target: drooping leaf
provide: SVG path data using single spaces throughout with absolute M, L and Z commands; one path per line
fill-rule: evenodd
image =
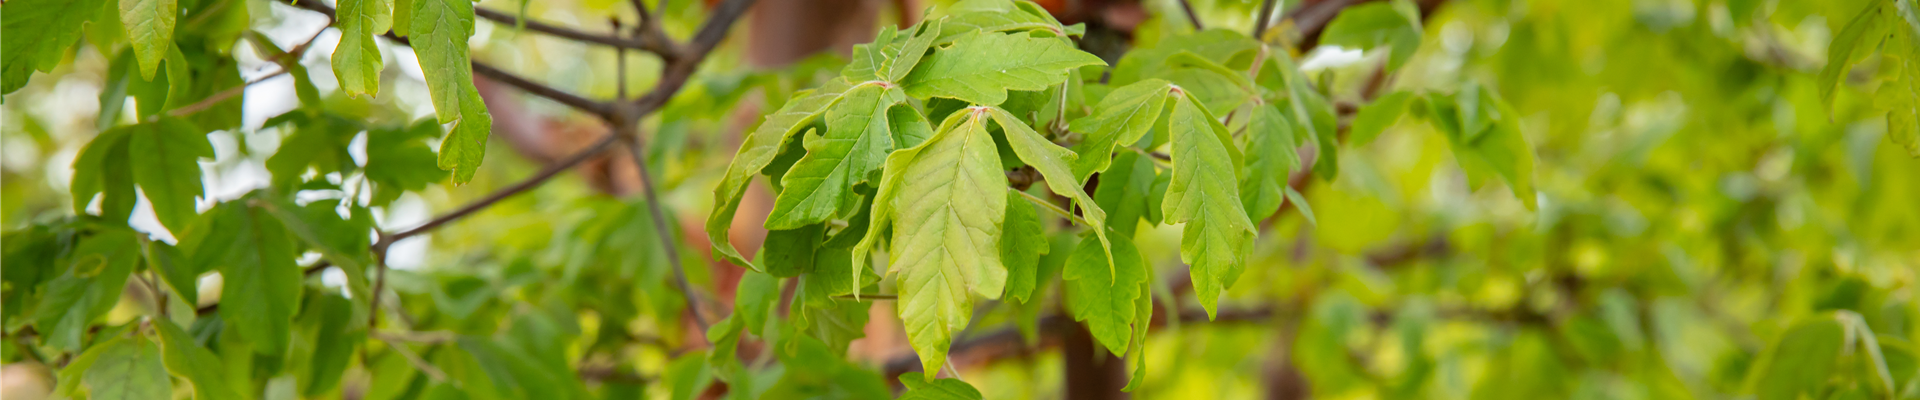
M 1273 215 L 1284 201 L 1284 189 L 1288 187 L 1291 171 L 1299 166 L 1293 122 L 1272 105 L 1255 105 L 1252 110 L 1247 131 L 1246 173 L 1240 181 L 1240 193 L 1246 211 L 1252 221 L 1262 221 Z
M 1873 2 L 1855 16 L 1836 34 L 1828 47 L 1827 64 L 1820 70 L 1818 83 L 1824 107 L 1831 117 L 1833 104 L 1841 84 L 1847 80 L 1846 74 L 1852 70 L 1855 63 L 1872 52 L 1874 45 L 1882 42 L 1888 27 L 1888 2 Z
M 1071 131 L 1087 135 L 1074 149 L 1076 153 L 1086 155 L 1075 160 L 1072 168 L 1077 181 L 1084 181 L 1094 173 L 1106 170 L 1114 159 L 1105 155 L 1113 153 L 1116 146 L 1131 144 L 1140 140 L 1162 116 L 1171 84 L 1161 80 L 1145 80 L 1115 89 L 1099 101 L 1090 115 L 1071 122 Z
M 248 200 L 224 202 L 211 210 L 205 232 L 195 233 L 203 238 L 193 244 L 188 253 L 197 261 L 216 268 L 223 276 L 220 314 L 263 355 L 277 358 L 285 355 L 289 345 L 292 321 L 299 305 L 302 272 L 294 262 L 296 255 L 292 237 L 284 226 L 264 210 L 246 204 Z
M 15 0 L 6 4 L 4 13 L 0 13 L 0 94 L 11 93 L 25 86 L 34 71 L 51 71 L 80 36 L 83 24 L 100 12 L 109 1 L 103 0 Z
M 1011 148 L 1021 159 L 1041 173 L 1049 189 L 1055 193 L 1072 199 L 1082 212 L 1081 218 L 1088 223 L 1098 239 L 1103 243 L 1107 242 L 1105 213 L 1082 188 L 1069 166 L 1077 157 L 1072 151 L 1048 141 L 1011 114 L 999 108 L 990 108 L 990 115 L 1002 127 Z
M 1137 153 L 1126 151 L 1117 153 L 1113 158 L 1113 166 L 1101 173 L 1101 182 L 1093 195 L 1096 203 L 1104 210 L 1109 210 L 1108 228 L 1125 237 L 1131 238 L 1141 222 L 1152 210 L 1150 201 L 1157 193 L 1152 190 L 1156 178 L 1155 167 L 1152 161 Z
M 1033 37 L 1022 34 L 1005 34 L 981 32 L 959 38 L 952 46 L 936 51 L 926 58 L 899 82 L 908 95 L 918 98 L 935 97 L 952 98 L 975 104 L 995 105 L 1006 101 L 1006 90 L 1042 90 L 1066 80 L 1069 70 L 1090 65 L 1105 65 L 1097 56 L 1075 49 L 1060 40 Z
M 1170 117 L 1172 176 L 1162 207 L 1167 223 L 1183 223 L 1181 251 L 1182 261 L 1188 264 L 1195 292 L 1210 318 L 1215 315 L 1218 296 L 1236 280 L 1245 266 L 1255 231 L 1239 196 L 1238 185 L 1242 155 L 1234 145 L 1226 129 L 1190 96 L 1176 96 Z
M 1039 262 L 1042 257 L 1050 252 L 1044 228 L 1033 206 L 1020 194 L 1009 191 L 1003 233 L 999 243 L 1001 259 L 1008 272 L 1006 288 L 1006 298 L 1021 303 L 1029 302 L 1038 282 Z
M 177 0 L 118 0 L 121 23 L 130 42 L 133 53 L 138 61 L 142 77 L 152 80 L 161 62 L 173 46 L 173 37 L 177 18 L 179 14 Z
M 921 380 L 909 377 L 902 377 L 901 382 L 907 386 L 907 391 L 897 400 L 984 400 L 983 394 L 964 381 L 950 378 Z
M 76 214 L 85 214 L 89 205 L 97 195 L 105 195 L 101 200 L 101 216 L 110 221 L 124 221 L 130 216 L 136 200 L 135 186 L 128 148 L 129 136 L 140 129 L 132 127 L 122 127 L 102 132 L 86 145 L 74 159 L 72 166 L 73 175 L 69 188 Z
M 170 398 L 172 392 L 171 381 L 163 364 L 159 349 L 142 336 L 124 344 L 108 348 L 86 369 L 82 378 L 90 399 L 113 400 L 156 399 Z
M 1084 322 L 1094 338 L 1116 355 L 1127 355 L 1134 324 L 1147 322 L 1137 316 L 1135 302 L 1148 294 L 1143 289 L 1150 278 L 1150 272 L 1138 251 L 1129 240 L 1112 240 L 1112 249 L 1099 248 L 1100 243 L 1083 240 L 1067 261 L 1062 274 L 1066 282 L 1067 304 L 1075 320 Z M 1109 266 L 1107 253 L 1111 253 L 1112 262 Z
M 824 135 L 805 137 L 807 152 L 781 179 L 783 189 L 765 223 L 769 230 L 793 229 L 825 221 L 855 199 L 851 191 L 852 185 L 866 180 L 869 172 L 881 167 L 887 154 L 894 148 L 888 120 L 889 108 L 904 100 L 904 93 L 890 85 L 874 82 L 856 85 L 826 112 L 827 131 Z
M 883 185 L 874 205 L 875 224 L 890 224 L 893 234 L 889 253 L 893 272 L 898 275 L 900 297 L 896 302 L 912 347 L 920 354 L 924 371 L 935 372 L 944 364 L 952 336 L 966 326 L 973 314 L 970 293 L 990 298 L 1000 297 L 1008 274 L 999 257 L 999 242 L 1006 205 L 1006 181 L 996 148 L 987 128 L 988 108 L 976 107 L 952 116 L 933 137 L 918 147 L 898 152 L 888 158 L 888 176 Z M 855 261 L 860 262 L 865 252 L 855 249 Z M 882 202 L 894 204 L 890 207 L 881 207 Z
M 1846 327 L 1830 315 L 1809 318 L 1794 325 L 1786 331 L 1761 362 L 1752 369 L 1748 379 L 1748 387 L 1763 400 L 1786 400 L 1802 398 L 1802 394 L 1820 393 L 1829 379 L 1829 375 L 1838 367 L 1840 356 L 1847 345 L 1844 339 Z
M 1406 113 L 1414 98 L 1411 92 L 1400 91 L 1387 94 L 1360 108 L 1352 122 L 1350 133 L 1350 143 L 1355 146 L 1363 146 L 1369 143 L 1386 129 L 1399 120 L 1400 116 Z
M 201 346 L 187 332 L 168 320 L 160 319 L 151 322 L 160 337 L 161 356 L 166 370 L 174 375 L 182 378 L 192 386 L 195 400 L 212 400 L 243 399 L 223 372 L 224 368 L 219 358 L 208 349 Z
M 374 95 L 378 93 L 380 72 L 383 67 L 382 54 L 374 38 L 392 28 L 393 22 L 394 0 L 343 0 L 338 2 L 335 18 L 342 37 L 331 58 L 332 66 L 342 91 L 351 96 L 364 95 Z M 411 3 L 411 0 L 399 0 L 404 3 Z
M 170 229 L 177 231 L 183 229 L 196 214 L 195 200 L 205 194 L 202 184 L 202 169 L 197 161 L 201 158 L 214 158 L 214 151 L 205 134 L 185 120 L 168 117 L 155 122 L 136 125 L 141 129 L 131 134 L 128 151 L 133 169 L 133 178 L 151 204 L 159 221 Z
M 77 351 L 90 324 L 110 311 L 120 298 L 128 278 L 140 260 L 140 247 L 134 231 L 121 228 L 101 231 L 81 240 L 64 260 L 66 265 L 62 273 L 49 281 L 45 292 L 33 313 L 36 319 L 35 328 L 44 337 L 46 346 L 67 351 Z
M 473 82 L 468 40 L 474 32 L 474 14 L 472 2 L 462 0 L 415 0 L 413 4 L 410 40 L 426 80 L 439 122 L 443 124 L 453 124 L 442 144 L 439 153 L 439 167 L 453 171 L 454 183 L 465 183 L 472 179 L 482 161 L 493 121 Z
M 729 234 L 734 215 L 749 183 L 768 166 L 796 133 L 808 126 L 843 94 L 851 88 L 853 84 L 841 79 L 836 79 L 810 92 L 798 93 L 777 111 L 767 115 L 760 125 L 744 140 L 715 191 L 715 204 L 706 224 L 714 255 L 730 263 L 758 269 L 733 247 Z

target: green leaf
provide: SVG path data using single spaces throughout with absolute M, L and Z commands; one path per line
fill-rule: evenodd
M 153 208 L 158 220 L 171 230 L 180 231 L 197 215 L 195 200 L 204 195 L 200 158 L 211 158 L 215 156 L 212 146 L 204 133 L 190 123 L 177 118 L 167 117 L 155 122 L 137 125 L 138 130 L 132 134 L 128 145 L 133 177 Z
M 35 327 L 49 347 L 66 351 L 76 351 L 80 349 L 89 325 L 109 312 L 118 301 L 129 277 L 140 259 L 140 246 L 135 233 L 127 228 L 105 230 L 81 240 L 64 260 L 65 267 L 61 274 L 48 282 L 44 293 L 33 314 L 36 318 Z
M 1168 223 L 1184 223 L 1181 248 L 1182 261 L 1190 265 L 1190 273 L 1196 294 L 1211 318 L 1216 314 L 1219 295 L 1238 278 L 1250 253 L 1255 230 L 1239 197 L 1238 186 L 1242 155 L 1234 145 L 1226 128 L 1190 96 L 1177 96 L 1170 117 L 1172 176 L 1162 207 Z
M 918 31 L 900 47 L 897 53 L 891 58 L 882 77 L 891 82 L 901 82 L 918 64 L 932 46 L 934 39 L 941 33 L 942 20 L 932 20 L 921 24 Z
M 1303 216 L 1310 225 L 1318 225 L 1312 209 L 1301 193 L 1289 186 L 1284 188 L 1286 197 L 1288 201 L 1294 204 L 1295 208 L 1299 210 Z
M 897 30 L 890 28 L 882 28 L 877 36 L 872 42 L 854 45 L 851 51 L 851 58 L 847 66 L 843 68 L 841 76 L 850 81 L 862 82 L 884 78 L 881 74 L 886 72 L 886 65 L 893 54 L 887 51 L 886 47 L 894 46 L 895 42 L 899 39 Z
M 1386 129 L 1394 124 L 1408 109 L 1414 97 L 1411 92 L 1400 91 L 1387 94 L 1360 108 L 1352 122 L 1349 139 L 1352 146 L 1363 146 L 1369 143 Z
M 204 272 L 200 270 L 182 253 L 175 247 L 161 242 L 151 241 L 142 241 L 147 269 L 158 272 L 163 283 L 170 287 L 183 300 L 189 304 L 194 304 L 199 297 L 197 286 L 199 275 Z
M 1075 153 L 1085 155 L 1073 163 L 1073 171 L 1077 181 L 1083 182 L 1094 173 L 1104 171 L 1111 165 L 1113 158 L 1105 156 L 1114 152 L 1115 146 L 1137 142 L 1149 131 L 1162 116 L 1171 84 L 1161 80 L 1145 80 L 1115 89 L 1099 101 L 1090 115 L 1071 121 L 1071 131 L 1085 134 L 1086 138 L 1075 147 Z
M 983 395 L 975 388 L 963 381 L 950 378 L 922 381 L 918 379 L 903 376 L 900 381 L 909 388 L 898 400 L 980 400 L 984 399 Z
M 120 19 L 139 65 L 142 77 L 152 80 L 161 62 L 173 46 L 173 37 L 178 11 L 177 0 L 119 0 Z
M 1103 249 L 1083 240 L 1067 261 L 1062 274 L 1067 283 L 1066 300 L 1075 320 L 1085 322 L 1093 337 L 1115 354 L 1124 356 L 1130 348 L 1130 340 L 1134 324 L 1148 322 L 1137 316 L 1135 302 L 1148 295 L 1144 290 L 1150 274 L 1143 259 L 1130 240 L 1114 240 L 1111 249 Z M 1106 261 L 1110 252 L 1112 263 Z
M 1244 208 L 1252 221 L 1262 221 L 1272 216 L 1284 201 L 1284 189 L 1288 188 L 1291 171 L 1299 166 L 1293 120 L 1289 119 L 1273 105 L 1262 104 L 1253 107 L 1246 133 L 1248 137 L 1245 174 L 1239 184 Z
M 161 399 L 170 398 L 172 394 L 171 382 L 156 346 L 141 337 L 131 341 L 105 349 L 86 370 L 82 378 L 90 399 L 107 400 Z
M 988 107 L 975 107 L 951 117 L 934 136 L 918 147 L 896 152 L 887 160 L 887 173 L 873 207 L 874 226 L 891 226 L 894 235 L 889 253 L 892 268 L 898 275 L 900 296 L 896 303 L 911 343 L 929 374 L 939 371 L 953 336 L 967 325 L 972 315 L 972 301 L 968 291 L 990 298 L 1000 297 L 1008 274 L 999 257 L 998 243 L 1006 206 L 1006 181 L 996 147 L 987 129 Z M 855 264 L 862 262 L 876 235 L 873 229 L 854 251 Z
M 1057 39 L 1031 37 L 1023 34 L 981 33 L 960 37 L 952 46 L 936 51 L 899 81 L 907 94 L 916 98 L 939 97 L 956 99 L 975 104 L 996 105 L 1007 99 L 1006 90 L 1042 90 L 1065 81 L 1070 70 L 1085 66 L 1106 64 L 1096 56 L 1076 49 Z
M 781 299 L 782 283 L 780 277 L 749 271 L 743 274 L 736 291 L 736 314 L 742 318 L 747 332 L 763 337 L 768 335 L 766 329 Z
M 827 131 L 824 135 L 805 137 L 806 154 L 781 179 L 782 189 L 764 225 L 769 230 L 794 229 L 832 219 L 837 210 L 845 209 L 847 204 L 859 200 L 850 192 L 853 185 L 866 180 L 869 172 L 881 167 L 887 155 L 894 147 L 888 120 L 888 109 L 904 100 L 904 93 L 882 81 L 857 84 L 826 112 Z
M 1140 296 L 1134 300 L 1134 310 L 1135 320 L 1132 328 L 1130 346 L 1125 354 L 1130 354 L 1132 362 L 1129 384 L 1121 389 L 1126 392 L 1132 392 L 1140 387 L 1145 381 L 1145 355 L 1146 335 L 1151 325 L 1153 310 L 1153 299 L 1151 294 L 1152 280 L 1148 270 L 1149 278 L 1141 282 L 1139 290 Z
M 438 168 L 435 151 L 427 141 L 439 136 L 439 127 L 433 119 L 423 119 L 410 126 L 402 128 L 377 128 L 367 131 L 366 156 L 362 170 L 366 178 L 374 183 L 371 206 L 384 206 L 399 198 L 404 192 L 424 190 L 431 184 L 447 179 L 448 172 Z
M 742 364 L 737 356 L 737 349 L 744 330 L 743 315 L 736 313 L 718 321 L 708 329 L 705 334 L 706 340 L 713 344 L 713 350 L 707 354 L 706 366 L 711 370 L 713 375 L 726 382 L 735 383 L 734 371 L 742 368 Z
M 1049 189 L 1055 193 L 1072 199 L 1082 212 L 1081 216 L 1090 226 L 1096 236 L 1103 244 L 1107 242 L 1105 213 L 1091 197 L 1087 195 L 1071 170 L 1069 164 L 1078 157 L 1072 151 L 1048 141 L 1033 130 L 1019 121 L 1017 117 L 999 108 L 990 108 L 991 116 L 1002 128 L 1010 146 L 1020 159 L 1041 173 Z
M 1033 206 L 1019 194 L 1009 191 L 1008 195 L 1004 229 L 999 243 L 1001 259 L 1008 272 L 1008 278 L 1006 286 L 1006 298 L 1025 304 L 1031 300 L 1030 296 L 1038 284 L 1039 262 L 1042 256 L 1050 252 L 1045 230 Z
M 828 107 L 837 102 L 841 95 L 852 88 L 852 84 L 842 79 L 835 79 L 815 90 L 796 94 L 777 111 L 767 115 L 761 124 L 744 140 L 715 191 L 715 204 L 706 224 L 707 230 L 715 257 L 736 265 L 759 269 L 747 260 L 733 247 L 729 234 L 734 215 L 749 183 L 768 166 L 796 133 L 812 124 Z
M 127 144 L 129 135 L 141 129 L 133 127 L 120 127 L 100 133 L 82 149 L 72 162 L 73 177 L 69 186 L 76 214 L 86 214 L 86 210 L 96 195 L 104 195 L 101 202 L 101 216 L 110 221 L 126 221 L 130 215 L 136 200 L 135 185 Z
M 1920 94 L 1920 47 L 1920 17 L 1912 1 L 1897 1 L 1892 3 L 1898 18 L 1889 24 L 1896 25 L 1884 45 L 1884 53 L 1890 55 L 1884 58 L 1882 69 L 1894 69 L 1893 80 L 1876 93 L 1875 105 L 1889 110 L 1887 135 L 1895 143 L 1904 147 L 1912 157 L 1920 157 L 1920 120 Z
M 896 148 L 907 148 L 916 146 L 923 142 L 934 134 L 926 117 L 922 115 L 918 109 L 904 103 L 896 105 L 889 109 L 889 117 L 890 131 Z
M 1130 51 L 1118 62 L 1110 77 L 1110 83 L 1117 85 L 1126 85 L 1152 78 L 1165 78 L 1165 74 L 1175 67 L 1172 57 L 1179 52 L 1190 52 L 1202 59 L 1213 61 L 1229 69 L 1244 70 L 1250 67 L 1260 43 L 1240 32 L 1218 28 L 1180 35 L 1166 38 L 1151 46 Z
M 393 35 L 400 37 L 405 37 L 409 36 L 413 22 L 414 3 L 421 1 L 419 0 L 393 0 L 393 9 L 391 19 L 392 22 L 391 27 Z
M 186 332 L 172 322 L 165 319 L 158 319 L 151 322 L 160 337 L 161 353 L 166 370 L 188 382 L 192 386 L 195 400 L 222 400 L 243 398 L 222 372 L 224 368 L 220 359 L 209 350 L 201 346 Z
M 1101 182 L 1093 195 L 1096 203 L 1104 210 L 1109 210 L 1108 228 L 1125 237 L 1132 238 L 1141 220 L 1147 217 L 1152 208 L 1151 200 L 1156 192 L 1152 189 L 1157 176 L 1153 161 L 1131 151 L 1117 153 L 1112 159 L 1114 166 L 1101 173 Z
M 1470 186 L 1479 187 L 1490 172 L 1506 181 L 1513 194 L 1530 210 L 1537 208 L 1533 182 L 1534 157 L 1532 148 L 1520 130 L 1517 112 L 1487 88 L 1471 86 L 1464 92 L 1439 98 L 1429 103 L 1435 124 L 1448 139 L 1456 159 L 1468 175 Z M 1460 120 L 1469 114 L 1482 121 L 1483 133 L 1472 138 L 1465 136 L 1474 127 Z M 1483 111 L 1467 112 L 1462 110 L 1470 107 Z
M 0 13 L 0 94 L 11 93 L 25 86 L 34 71 L 50 72 L 65 56 L 67 51 L 80 37 L 83 24 L 105 7 L 106 0 L 17 0 L 6 3 L 4 13 Z
M 411 43 L 427 82 L 439 122 L 453 125 L 440 147 L 439 167 L 453 171 L 454 183 L 465 183 L 471 181 L 483 159 L 492 122 L 490 115 L 473 83 L 468 41 L 474 32 L 474 14 L 472 2 L 464 0 L 416 0 L 413 5 Z
M 779 277 L 790 277 L 815 271 L 814 265 L 819 244 L 823 237 L 826 223 L 819 223 L 794 229 L 769 231 L 762 245 L 759 265 L 764 273 Z
M 670 391 L 669 399 L 676 400 L 690 400 L 695 399 L 706 390 L 713 378 L 706 364 L 707 356 L 706 351 L 699 351 L 682 355 L 669 363 L 666 369 L 664 383 Z
M 1320 93 L 1314 90 L 1307 78 L 1301 74 L 1291 57 L 1281 54 L 1270 58 L 1271 62 L 1263 67 L 1262 76 L 1276 75 L 1282 87 L 1276 89 L 1288 94 L 1283 111 L 1290 112 L 1302 139 L 1313 140 L 1317 145 L 1319 154 L 1314 165 L 1315 173 L 1323 179 L 1331 179 L 1338 171 L 1338 143 L 1337 120 L 1331 103 Z
M 211 219 L 203 238 L 188 251 L 197 260 L 218 268 L 223 277 L 220 312 L 225 320 L 234 325 L 238 333 L 246 338 L 259 354 L 276 358 L 286 355 L 289 344 L 292 321 L 299 304 L 302 271 L 294 262 L 296 255 L 292 238 L 284 226 L 264 210 L 245 204 L 253 200 L 243 199 L 220 204 L 209 212 Z
M 1357 5 L 1343 9 L 1327 26 L 1321 37 L 1321 43 L 1353 48 L 1370 49 L 1388 45 L 1390 53 L 1386 70 L 1391 71 L 1400 67 L 1413 55 L 1421 41 L 1422 29 L 1417 8 L 1402 5 L 1400 0 L 1392 3 L 1378 2 Z
M 337 5 L 335 18 L 341 37 L 331 59 L 332 66 L 342 91 L 350 96 L 365 95 L 374 95 L 378 93 L 380 72 L 383 67 L 381 51 L 377 45 L 375 37 L 389 30 L 393 24 L 394 0 L 340 0 Z
M 939 32 L 938 38 L 932 43 L 937 45 L 951 43 L 975 32 L 1045 32 L 1061 36 L 1067 32 L 1058 23 L 1045 13 L 1035 13 L 1019 5 L 1027 1 L 989 0 L 965 0 L 953 4 L 947 11 L 948 16 L 941 20 L 942 26 L 932 32 Z
M 1819 316 L 1796 323 L 1783 334 L 1760 364 L 1755 366 L 1749 376 L 1748 387 L 1761 400 L 1790 400 L 1800 398 L 1802 394 L 1813 396 L 1821 392 L 1838 365 L 1840 355 L 1847 345 L 1845 341 L 1846 327 L 1837 319 L 1830 316 Z
M 1877 44 L 1883 41 L 1890 16 L 1886 15 L 1886 2 L 1873 2 L 1851 19 L 1834 37 L 1828 47 L 1827 62 L 1818 75 L 1818 83 L 1823 107 L 1831 117 L 1833 110 L 1833 103 L 1838 92 L 1838 87 L 1847 80 L 1846 76 L 1856 62 L 1870 54 L 1875 46 L 1862 46 L 1863 42 Z

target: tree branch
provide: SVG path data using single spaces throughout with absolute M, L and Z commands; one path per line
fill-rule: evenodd
M 1182 8 L 1190 22 L 1196 31 L 1206 30 L 1196 13 L 1189 0 L 1179 0 L 1178 3 Z
M 475 16 L 507 25 L 519 26 L 522 22 L 525 29 L 575 41 L 619 48 L 647 51 L 669 59 L 676 57 L 680 54 L 671 42 L 650 41 L 643 37 L 637 40 L 616 36 L 610 36 L 582 31 L 567 27 L 552 25 L 528 19 L 523 21 L 513 15 L 503 12 L 475 6 Z
M 1266 30 L 1270 27 L 1273 12 L 1276 5 L 1276 0 L 1264 0 L 1259 10 L 1259 14 L 1256 17 L 1256 24 L 1251 36 L 1260 41 Z
M 529 80 L 476 60 L 471 60 L 474 73 L 511 85 L 532 94 L 558 102 L 591 114 L 606 118 L 611 114 L 612 107 L 609 103 L 588 99 L 551 86 Z M 337 13 L 335 9 L 317 1 L 280 0 L 283 4 L 324 14 L 330 18 Z M 411 47 L 410 40 L 387 32 L 382 35 L 391 41 Z M 535 26 L 530 23 L 529 28 Z

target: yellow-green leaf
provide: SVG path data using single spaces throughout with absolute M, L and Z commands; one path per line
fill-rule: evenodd
M 439 148 L 439 168 L 453 171 L 454 183 L 465 183 L 472 179 L 483 159 L 492 121 L 489 113 L 473 82 L 467 39 L 474 33 L 474 14 L 472 2 L 464 0 L 416 0 L 413 5 L 411 43 L 424 75 L 440 123 L 453 125 Z
M 1189 95 L 1176 96 L 1168 125 L 1171 136 L 1172 177 L 1162 207 L 1167 223 L 1184 223 L 1181 250 L 1182 261 L 1188 264 L 1195 292 L 1211 319 L 1217 311 L 1216 303 L 1220 294 L 1236 280 L 1244 268 L 1255 232 L 1241 201 L 1238 186 L 1242 155 L 1234 145 L 1225 127 Z
M 380 71 L 383 67 L 382 54 L 375 41 L 377 36 L 389 30 L 393 24 L 394 0 L 340 0 L 336 12 L 336 25 L 342 35 L 332 57 L 332 66 L 342 91 L 349 95 L 374 95 L 378 93 Z

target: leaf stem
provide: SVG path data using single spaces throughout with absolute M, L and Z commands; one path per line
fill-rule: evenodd
M 1086 226 L 1093 226 L 1080 217 L 1065 209 L 1063 209 L 1052 203 L 1026 192 L 1009 188 L 1009 191 L 1017 193 L 1030 202 L 1041 206 L 1056 214 L 1069 219 L 1079 224 Z

